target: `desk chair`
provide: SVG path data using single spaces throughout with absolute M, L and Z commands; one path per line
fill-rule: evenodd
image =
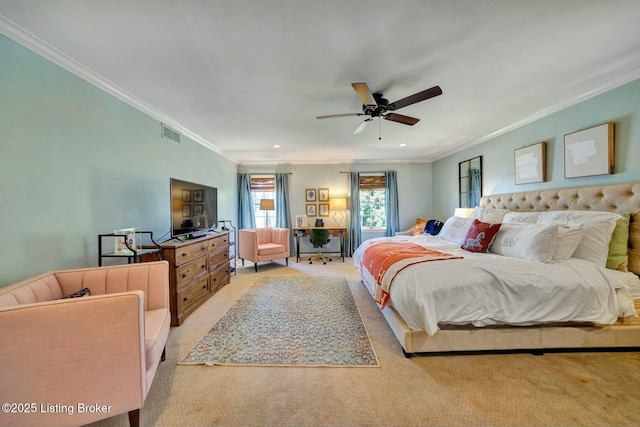
M 309 234 L 310 240 L 314 247 L 318 247 L 318 254 L 309 258 L 309 264 L 312 264 L 313 259 L 322 259 L 324 264 L 326 264 L 327 257 L 322 254 L 321 249 L 330 242 L 329 235 L 329 230 L 317 229 L 311 229 Z M 328 258 L 330 262 L 332 258 Z

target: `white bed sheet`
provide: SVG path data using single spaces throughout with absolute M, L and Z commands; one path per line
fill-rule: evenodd
M 425 331 L 433 336 L 439 329 L 438 324 L 472 324 L 479 327 L 491 325 L 504 324 L 524 326 L 558 322 L 592 322 L 600 324 L 611 324 L 616 322 L 619 316 L 636 316 L 628 286 L 629 274 L 607 269 L 580 259 L 570 259 L 561 263 L 549 264 L 491 254 L 481 254 L 469 252 L 436 236 L 410 236 L 386 237 L 367 240 L 354 252 L 353 259 L 363 281 L 371 290 L 376 283 L 367 270 L 360 267 L 360 261 L 366 248 L 380 241 L 410 242 L 456 255 L 462 255 L 464 259 L 424 262 L 401 269 L 401 263 L 389 269 L 386 274 L 394 274 L 399 270 L 390 288 L 390 303 L 412 329 Z

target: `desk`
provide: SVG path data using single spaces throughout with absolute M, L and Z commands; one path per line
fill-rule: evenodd
M 342 262 L 344 262 L 345 254 L 345 239 L 347 235 L 347 231 L 346 227 L 339 227 L 299 227 L 293 228 L 293 234 L 296 239 L 296 262 L 299 262 L 300 256 L 300 237 L 307 237 L 312 229 L 319 229 L 328 230 L 331 236 L 340 238 L 340 250 L 339 254 L 342 259 Z M 336 252 L 327 252 L 323 251 L 323 253 L 338 253 Z

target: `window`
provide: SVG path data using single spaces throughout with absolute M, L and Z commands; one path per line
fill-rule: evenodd
M 384 175 L 368 175 L 366 176 L 360 176 L 359 192 L 361 227 L 371 229 L 382 229 L 386 228 L 386 218 L 385 199 L 386 195 L 385 186 L 385 179 Z
M 253 204 L 253 209 L 256 222 L 256 227 L 260 228 L 276 226 L 276 221 L 275 210 L 260 210 L 260 203 L 262 199 L 271 199 L 275 201 L 275 178 L 272 176 L 251 176 L 251 185 Z
M 459 163 L 459 207 L 468 208 L 473 208 L 478 206 L 482 195 L 482 155 Z

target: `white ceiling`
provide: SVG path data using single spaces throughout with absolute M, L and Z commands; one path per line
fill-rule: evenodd
M 45 56 L 240 164 L 402 161 L 429 161 L 529 122 L 640 77 L 640 1 L 636 0 L 429 0 L 413 1 L 345 0 L 0 0 L 0 30 Z M 365 82 L 391 102 L 439 84 L 443 95 L 400 109 L 398 113 L 422 119 L 414 127 L 386 121 L 369 126 L 362 134 L 352 134 L 362 121 L 361 116 L 317 121 L 316 115 L 361 112 L 361 102 L 350 83 Z

